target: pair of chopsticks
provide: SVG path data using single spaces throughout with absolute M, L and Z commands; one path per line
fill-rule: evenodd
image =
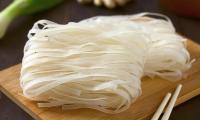
M 179 94 L 181 90 L 182 86 L 183 85 L 179 84 L 176 89 L 167 107 L 166 108 L 164 113 L 161 119 L 162 120 L 168 120 L 170 116 L 171 113 L 176 101 Z M 163 111 L 169 100 L 172 94 L 171 93 L 167 93 L 165 97 L 157 110 L 153 116 L 151 120 L 158 120 Z

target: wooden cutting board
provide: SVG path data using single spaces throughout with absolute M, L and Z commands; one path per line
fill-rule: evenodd
M 200 45 L 197 44 L 191 41 L 188 41 L 188 48 L 191 54 L 192 58 L 195 58 L 196 60 L 191 69 L 187 72 L 188 76 L 187 79 L 184 79 L 177 82 L 172 82 L 158 78 L 153 79 L 145 78 L 142 81 L 142 87 L 143 93 L 131 107 L 125 112 L 113 115 L 103 113 L 95 110 L 89 109 L 84 109 L 72 110 L 62 111 L 61 108 L 38 108 L 36 102 L 31 101 L 23 97 L 21 89 L 19 83 L 20 69 L 21 65 L 16 65 L 0 72 L 0 90 L 18 105 L 24 110 L 37 120 L 128 120 L 145 119 L 149 119 L 155 111 L 161 102 L 166 93 L 174 90 L 178 83 L 183 84 L 183 88 L 177 101 L 176 106 L 200 94 Z

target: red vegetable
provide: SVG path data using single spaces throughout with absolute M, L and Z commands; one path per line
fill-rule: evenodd
M 196 18 L 200 18 L 200 0 L 161 0 L 161 4 L 169 10 L 179 15 L 192 17 Z

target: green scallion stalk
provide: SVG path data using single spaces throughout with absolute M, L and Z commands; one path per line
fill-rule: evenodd
M 0 37 L 1 39 L 4 35 L 9 25 L 16 17 L 25 15 L 32 14 L 45 10 L 51 8 L 65 0 L 14 0 L 10 5 L 1 12 L 0 13 Z

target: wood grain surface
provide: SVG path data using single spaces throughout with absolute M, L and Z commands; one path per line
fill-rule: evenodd
M 143 91 L 142 95 L 138 98 L 136 102 L 132 104 L 130 108 L 124 112 L 117 114 L 113 115 L 107 114 L 94 110 L 90 109 L 86 109 L 70 110 L 62 111 L 60 107 L 52 108 L 38 108 L 36 102 L 31 101 L 27 99 L 22 95 L 22 91 L 20 87 L 19 82 L 21 64 L 16 65 L 0 72 L 0 90 L 13 101 L 24 110 L 37 120 L 94 120 L 131 120 L 146 119 L 146 120 L 150 118 L 152 114 L 156 110 L 166 93 L 170 91 L 173 92 L 174 88 L 180 83 L 183 84 L 183 88 L 177 101 L 176 106 L 200 94 L 200 68 L 199 70 L 200 64 L 200 46 L 192 41 L 188 41 L 188 48 L 191 54 L 192 58 L 195 58 L 196 60 L 192 67 L 187 73 L 187 78 L 176 82 L 172 82 L 158 78 L 150 79 L 146 77 L 142 81 L 142 91 Z

